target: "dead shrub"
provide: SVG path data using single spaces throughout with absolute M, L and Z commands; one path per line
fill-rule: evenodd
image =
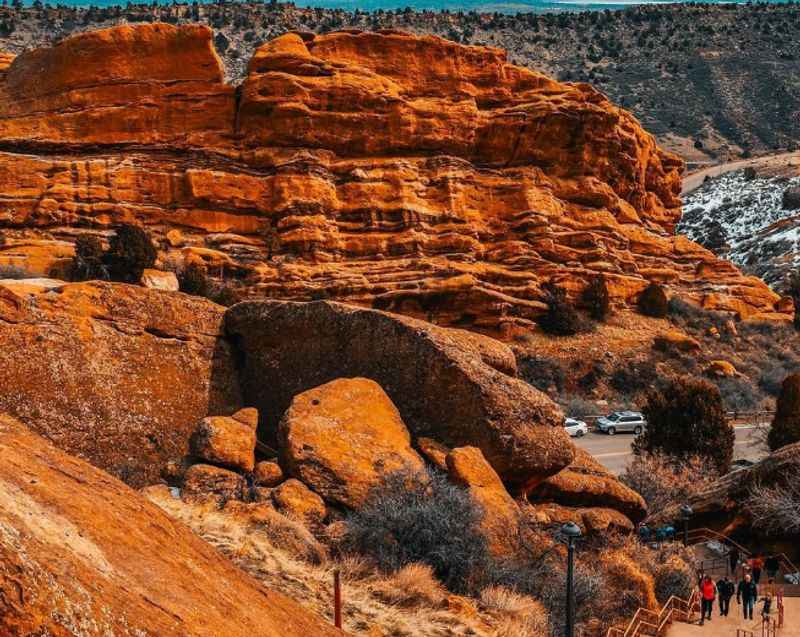
M 640 494 L 645 500 L 651 514 L 659 512 L 672 502 L 684 501 L 696 492 L 702 485 L 714 480 L 718 475 L 713 465 L 696 455 L 681 460 L 660 452 L 633 455 L 620 477 L 622 482 Z

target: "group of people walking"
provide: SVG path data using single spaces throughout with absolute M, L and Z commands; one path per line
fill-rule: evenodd
M 759 599 L 758 588 L 762 571 L 766 570 L 770 583 L 774 581 L 780 568 L 780 562 L 775 556 L 765 559 L 758 554 L 751 559 L 741 563 L 743 575 L 736 586 L 726 574 L 716 582 L 708 575 L 701 575 L 699 582 L 699 590 L 701 602 L 701 625 L 712 619 L 714 602 L 719 600 L 719 615 L 724 617 L 729 614 L 731 600 L 735 593 L 737 605 L 741 606 L 744 618 L 752 620 L 755 607 Z M 770 622 L 773 600 L 771 590 L 760 599 L 762 603 L 761 614 L 763 621 Z M 734 577 L 740 564 L 741 556 L 737 548 L 733 547 L 729 554 L 730 570 Z
M 728 616 L 730 608 L 730 602 L 735 593 L 737 605 L 742 607 L 744 619 L 753 619 L 754 608 L 758 600 L 758 586 L 751 575 L 747 572 L 736 587 L 727 575 L 723 577 L 715 583 L 709 575 L 703 576 L 700 582 L 701 612 L 701 625 L 712 618 L 714 602 L 719 598 L 719 616 Z M 761 600 L 763 604 L 761 611 L 762 619 L 769 621 L 772 603 L 772 593 L 768 592 Z

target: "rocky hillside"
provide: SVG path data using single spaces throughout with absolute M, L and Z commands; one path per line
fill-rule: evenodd
M 605 536 L 612 531 L 629 533 L 646 512 L 643 499 L 572 444 L 564 432 L 561 411 L 543 394 L 519 379 L 511 349 L 488 337 L 381 312 L 328 302 L 252 301 L 227 310 L 182 294 L 109 283 L 68 284 L 54 288 L 40 284 L 3 282 L 2 351 L 21 352 L 2 367 L 16 369 L 0 383 L 0 409 L 59 446 L 59 452 L 8 416 L 0 416 L 0 448 L 6 461 L 0 473 L 0 553 L 20 564 L 22 575 L 0 583 L 12 588 L 14 580 L 38 595 L 8 604 L 9 595 L 0 595 L 0 629 L 60 629 L 74 635 L 71 622 L 96 622 L 81 634 L 99 635 L 110 626 L 168 634 L 273 634 L 267 622 L 292 608 L 282 597 L 258 593 L 251 580 L 221 562 L 221 558 L 110 476 L 63 452 L 75 454 L 145 490 L 145 496 L 224 550 L 235 544 L 230 556 L 241 566 L 314 608 L 330 593 L 299 590 L 291 576 L 267 576 L 250 561 L 255 550 L 265 551 L 262 561 L 287 553 L 309 581 L 321 576 L 311 568 L 352 548 L 352 515 L 366 509 L 390 484 L 426 485 L 433 471 L 457 487 L 476 512 L 474 532 L 481 560 L 498 560 L 504 571 L 486 567 L 449 586 L 474 597 L 513 566 L 523 572 L 558 556 L 551 530 L 569 519 L 602 544 L 606 559 L 631 559 L 608 548 Z M 209 633 L 195 627 L 194 600 L 213 581 L 245 602 L 230 610 L 231 598 L 217 594 L 206 618 Z M 285 628 L 318 635 L 313 615 L 300 613 Z M 652 575 L 643 576 L 635 604 L 655 605 Z M 361 607 L 351 612 L 350 630 L 368 633 Z M 497 616 L 489 613 L 470 634 L 490 634 Z M 599 577 L 614 577 L 616 561 L 597 567 Z M 624 618 L 624 610 L 613 610 L 596 629 Z M 22 496 L 36 503 L 36 523 L 29 520 L 30 505 L 20 509 Z M 172 588 L 149 587 L 144 574 Z M 184 586 L 188 571 L 202 574 Z
M 0 261 L 32 273 L 64 277 L 76 235 L 89 233 L 107 239 L 113 225 L 126 220 L 144 224 L 159 241 L 162 267 L 200 263 L 247 295 L 298 300 L 329 298 L 400 312 L 441 323 L 491 330 L 527 328 L 544 307 L 542 283 L 555 279 L 576 297 L 593 274 L 605 272 L 613 302 L 624 308 L 653 280 L 708 309 L 732 311 L 741 317 L 774 315 L 779 298 L 758 279 L 747 277 L 706 249 L 673 233 L 680 216 L 681 160 L 662 150 L 627 111 L 620 109 L 587 84 L 563 84 L 507 62 L 504 52 L 393 32 L 284 35 L 257 48 L 240 88 L 227 83 L 208 27 L 157 24 L 108 29 L 75 36 L 56 45 L 8 57 L 0 89 L 0 182 L 4 187 L 0 223 L 4 236 Z
M 798 8 L 794 3 L 747 4 L 649 5 L 617 11 L 545 14 L 497 14 L 416 12 L 405 10 L 372 13 L 300 8 L 291 5 L 237 2 L 190 5 L 132 5 L 102 8 L 41 7 L 0 9 L 0 42 L 3 49 L 15 53 L 53 42 L 74 32 L 128 22 L 206 23 L 214 29 L 216 46 L 224 60 L 228 78 L 238 82 L 246 76 L 247 63 L 257 46 L 290 30 L 324 32 L 345 28 L 372 30 L 387 28 L 434 34 L 465 43 L 498 46 L 508 50 L 511 60 L 563 80 L 590 82 L 630 110 L 663 145 L 692 161 L 724 161 L 727 156 L 793 146 L 800 140 L 798 106 L 800 95 L 796 81 L 800 51 Z
M 796 165 L 780 176 L 739 171 L 708 180 L 698 189 L 685 198 L 684 214 L 677 230 L 723 257 L 729 259 L 746 271 L 760 277 L 775 289 L 783 289 L 788 275 L 798 266 L 798 214 L 800 210 L 800 170 Z
M 267 591 L 186 528 L 118 480 L 80 460 L 63 453 L 13 419 L 0 414 L 0 449 L 3 459 L 0 475 L 0 631 L 4 635 L 28 635 L 43 634 L 136 637 L 147 634 L 165 636 L 283 636 L 318 635 L 326 637 L 343 634 L 282 595 Z

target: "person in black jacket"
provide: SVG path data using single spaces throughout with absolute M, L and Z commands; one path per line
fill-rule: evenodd
M 740 557 L 740 553 L 739 549 L 735 545 L 730 549 L 728 557 L 729 557 L 730 571 L 731 576 L 735 578 L 737 566 L 738 566 Z
M 737 589 L 737 604 L 743 604 L 744 619 L 753 619 L 753 611 L 754 605 L 758 597 L 758 591 L 757 586 L 749 574 L 746 574 L 743 580 L 739 582 Z
M 727 576 L 723 576 L 717 583 L 717 589 L 719 598 L 720 616 L 727 616 L 729 612 L 730 600 L 735 592 L 735 587 L 734 585 Z
M 778 557 L 774 555 L 768 557 L 765 561 L 765 569 L 767 573 L 769 579 L 774 580 L 777 576 L 778 572 L 780 568 L 780 561 Z

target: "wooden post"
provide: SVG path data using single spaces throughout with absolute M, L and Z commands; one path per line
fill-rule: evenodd
M 341 603 L 341 591 L 340 572 L 337 568 L 334 572 L 334 623 L 337 628 L 342 628 Z

